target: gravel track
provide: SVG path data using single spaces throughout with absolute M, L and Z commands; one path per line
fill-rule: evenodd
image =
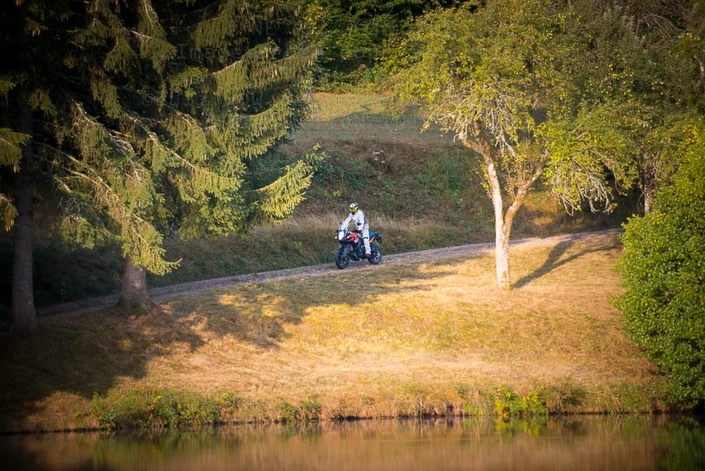
M 246 274 L 175 284 L 147 290 L 152 301 L 162 300 L 175 295 L 209 289 L 227 287 L 252 283 L 275 281 L 312 276 L 316 276 L 339 271 L 333 263 L 263 272 L 254 274 Z M 397 263 L 430 260 L 438 260 L 480 252 L 494 251 L 495 243 L 488 243 L 472 244 L 388 255 L 384 255 L 382 263 L 386 265 Z M 37 308 L 37 315 L 41 317 L 75 313 L 114 306 L 119 301 L 119 294 L 87 299 Z M 581 240 L 592 236 L 617 234 L 623 231 L 619 229 L 609 229 L 601 231 L 586 232 L 541 238 L 530 238 L 514 240 L 509 243 L 511 247 L 556 243 Z M 356 269 L 371 268 L 367 262 L 352 262 L 348 269 Z

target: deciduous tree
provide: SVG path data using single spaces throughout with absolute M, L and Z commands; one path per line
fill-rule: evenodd
M 497 0 L 430 14 L 423 19 L 407 41 L 404 52 L 396 55 L 392 69 L 396 72 L 396 92 L 404 100 L 422 99 L 430 111 L 429 121 L 435 121 L 483 158 L 488 192 L 493 204 L 496 236 L 496 282 L 503 288 L 510 288 L 509 245 L 512 223 L 533 184 L 541 177 L 548 160 L 548 147 L 541 133 L 542 123 L 562 111 L 564 97 L 569 95 L 572 46 L 565 38 L 566 11 L 560 8 L 560 2 L 536 0 L 517 3 L 506 0 Z
M 658 14 L 659 1 L 640 11 L 632 11 L 617 2 L 533 0 L 519 3 L 508 0 L 496 0 L 469 3 L 460 8 L 436 12 L 423 18 L 399 50 L 390 56 L 389 67 L 396 75 L 396 93 L 402 100 L 423 101 L 430 111 L 429 122 L 434 121 L 483 158 L 489 195 L 494 207 L 496 242 L 497 283 L 504 288 L 510 288 L 508 245 L 513 221 L 533 184 L 542 177 L 570 213 L 586 206 L 593 211 L 612 209 L 614 189 L 625 190 L 640 182 L 648 203 L 650 189 L 674 171 L 673 150 L 679 139 L 686 135 L 694 108 L 682 107 L 684 97 L 675 92 L 694 75 L 667 84 L 676 63 L 687 70 L 698 59 L 675 57 L 664 44 L 674 45 L 681 39 L 672 19 Z M 691 94 L 690 102 L 695 102 L 698 94 Z
M 582 20 L 568 23 L 569 31 L 583 51 L 579 57 L 583 65 L 573 68 L 578 100 L 571 100 L 575 105 L 574 110 L 549 124 L 553 140 L 551 160 L 555 164 L 549 176 L 555 193 L 571 212 L 584 201 L 583 193 L 590 185 L 574 185 L 575 169 L 589 161 L 605 166 L 614 173 L 623 190 L 635 184 L 640 189 L 644 210 L 649 211 L 654 190 L 669 179 L 677 167 L 679 158 L 676 150 L 680 142 L 688 136 L 690 126 L 694 119 L 705 110 L 700 104 L 703 88 L 699 83 L 699 58 L 693 53 L 691 44 L 700 27 L 696 20 L 699 2 L 662 2 L 658 0 L 642 2 L 583 0 L 573 4 Z
M 320 70 L 317 86 L 335 88 L 358 85 L 371 79 L 384 52 L 387 42 L 394 39 L 405 31 L 414 19 L 433 9 L 460 4 L 462 0 L 308 0 L 306 8 L 306 17 L 314 38 L 321 46 L 322 52 L 319 61 Z

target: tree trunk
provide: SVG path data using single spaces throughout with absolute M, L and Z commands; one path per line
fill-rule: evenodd
M 644 165 L 642 191 L 644 209 L 644 213 L 649 215 L 653 210 L 653 200 L 655 191 L 657 186 L 658 166 L 658 156 L 652 157 L 647 154 L 644 159 L 645 164 Z
M 33 295 L 33 263 L 32 224 L 33 214 L 32 201 L 33 189 L 31 176 L 33 160 L 33 143 L 31 138 L 22 146 L 22 158 L 16 182 L 16 201 L 17 215 L 14 223 L 13 248 L 12 297 L 12 304 L 13 330 L 23 335 L 37 327 L 36 312 Z M 19 109 L 17 131 L 33 136 L 32 111 L 26 99 L 26 94 L 22 93 Z
M 496 168 L 495 162 L 491 154 L 492 150 L 490 145 L 484 137 L 479 123 L 475 123 L 473 130 L 475 141 L 475 145 L 469 141 L 463 139 L 463 144 L 471 148 L 477 152 L 483 157 L 490 195 L 494 210 L 495 222 L 496 245 L 495 249 L 496 265 L 496 272 L 497 284 L 503 289 L 508 289 L 511 287 L 509 263 L 509 241 L 511 229 L 511 220 L 507 226 L 504 221 L 503 208 L 503 201 L 499 179 Z
M 645 188 L 643 192 L 644 206 L 644 213 L 647 214 L 652 213 L 653 209 L 653 191 L 649 188 Z
M 503 199 L 501 193 L 501 189 L 494 162 L 491 159 L 486 165 L 486 169 L 490 190 L 490 194 L 494 210 L 495 222 L 495 239 L 496 277 L 498 285 L 503 289 L 511 289 L 511 283 L 509 261 L 509 244 L 511 229 L 511 222 L 505 223 L 503 212 Z
M 150 312 L 151 304 L 147 291 L 146 272 L 141 268 L 135 265 L 131 258 L 126 257 L 124 261 L 124 267 L 122 281 L 122 289 L 119 304 L 120 305 L 130 310 L 136 310 L 144 312 Z
M 464 145 L 472 149 L 483 157 L 490 195 L 494 209 L 495 223 L 495 238 L 496 276 L 499 287 L 503 289 L 511 289 L 509 245 L 514 217 L 522 206 L 530 188 L 541 176 L 548 153 L 544 151 L 535 163 L 536 167 L 533 174 L 527 176 L 516 189 L 514 200 L 505 213 L 500 181 L 498 176 L 495 162 L 490 144 L 484 137 L 479 123 L 474 123 L 473 130 L 475 142 L 460 138 Z

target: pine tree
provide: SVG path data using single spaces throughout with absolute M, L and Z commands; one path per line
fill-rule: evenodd
M 177 265 L 164 259 L 163 235 L 201 236 L 242 231 L 256 223 L 277 221 L 290 215 L 308 185 L 317 158 L 308 155 L 281 169 L 277 179 L 257 188 L 247 170 L 279 142 L 305 117 L 306 108 L 302 97 L 317 49 L 306 45 L 297 2 L 240 1 L 142 0 L 137 2 L 97 0 L 89 4 L 74 5 L 53 36 L 62 40 L 56 47 L 61 57 L 38 101 L 47 112 L 32 145 L 38 168 L 36 173 L 52 184 L 43 188 L 43 196 L 57 205 L 61 217 L 60 229 L 64 237 L 89 247 L 110 240 L 119 240 L 125 260 L 121 304 L 147 306 L 145 270 L 161 275 Z

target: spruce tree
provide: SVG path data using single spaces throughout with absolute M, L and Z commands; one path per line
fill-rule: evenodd
M 35 153 L 35 141 L 41 138 L 41 130 L 37 126 L 37 119 L 48 120 L 57 112 L 49 100 L 47 91 L 51 86 L 51 73 L 60 70 L 61 66 L 57 45 L 66 42 L 67 36 L 60 33 L 70 30 L 71 12 L 67 1 L 28 1 L 4 2 L 0 8 L 0 56 L 4 59 L 0 64 L 0 176 L 0 219 L 4 230 L 13 229 L 12 313 L 14 330 L 22 334 L 36 327 L 36 316 L 33 294 L 32 208 L 38 192 L 37 170 L 39 166 Z
M 177 262 L 165 260 L 162 242 L 164 235 L 201 236 L 244 231 L 253 224 L 281 220 L 291 214 L 310 181 L 316 157 L 306 156 L 281 169 L 277 178 L 257 187 L 249 169 L 305 117 L 306 108 L 302 97 L 317 50 L 306 43 L 297 3 L 257 1 L 129 1 L 97 0 L 89 4 L 74 5 L 54 37 L 62 38 L 56 48 L 62 60 L 49 72 L 51 85 L 42 90 L 43 107 L 55 111 L 34 124 L 41 127 L 41 140 L 35 135 L 32 146 L 41 180 L 52 183 L 43 187 L 43 196 L 55 204 L 61 217 L 60 229 L 64 237 L 89 247 L 110 240 L 119 240 L 125 260 L 121 304 L 148 306 L 145 270 L 159 275 L 175 267 Z

